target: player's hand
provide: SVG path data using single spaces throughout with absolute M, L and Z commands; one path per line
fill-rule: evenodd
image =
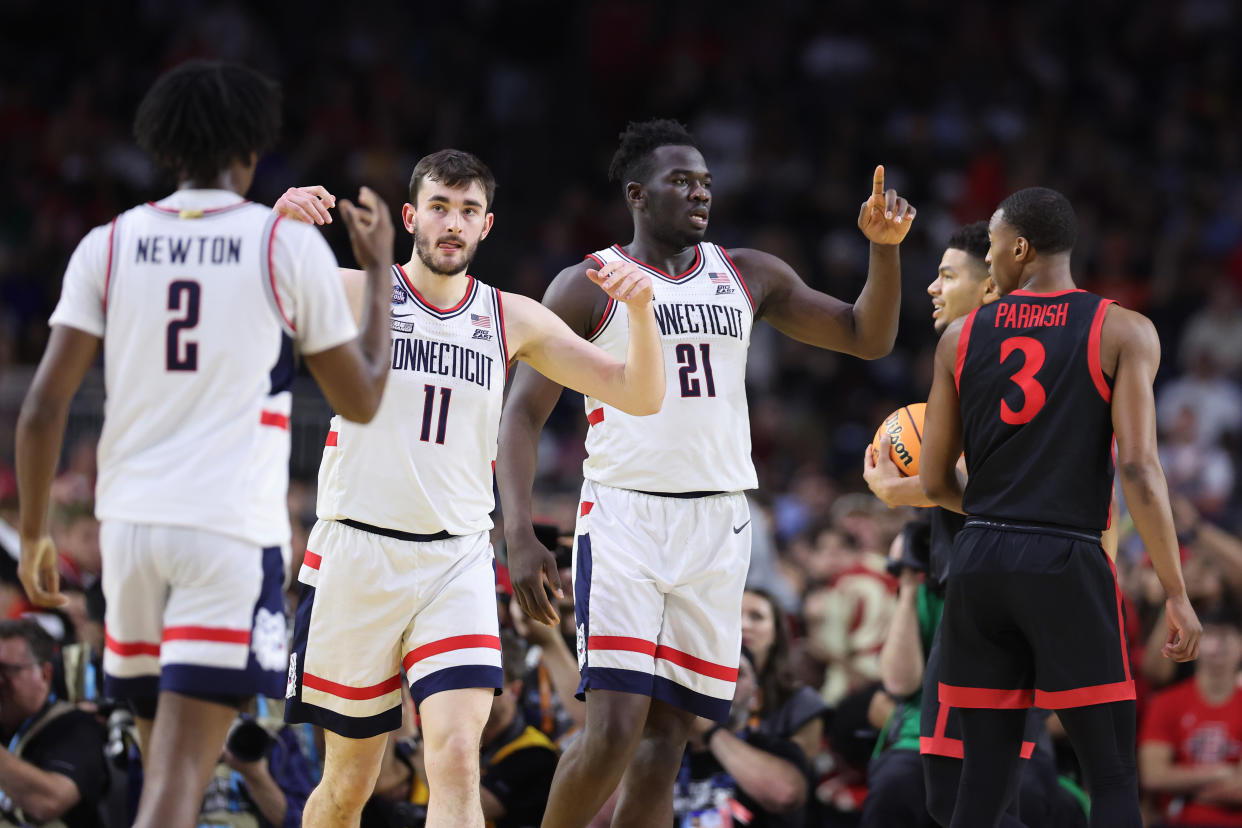
M 884 167 L 880 165 L 875 168 L 873 183 L 873 191 L 869 199 L 862 204 L 858 220 L 858 227 L 870 241 L 877 244 L 894 245 L 904 240 L 916 215 L 916 209 L 892 189 L 884 190 Z
M 1168 627 L 1168 636 L 1161 652 L 1165 657 L 1177 662 L 1186 662 L 1197 658 L 1202 627 L 1188 597 L 1184 594 L 1166 600 L 1166 620 Z
M 613 299 L 636 309 L 645 307 L 652 299 L 652 278 L 639 266 L 627 261 L 610 262 L 599 269 L 589 269 L 585 272 L 593 282 L 598 285 Z
M 561 618 L 549 598 L 549 591 L 558 598 L 564 597 L 555 555 L 536 538 L 533 530 L 513 539 L 506 539 L 507 563 L 515 599 L 526 617 L 541 624 L 552 626 L 559 624 Z
M 908 491 L 903 497 L 902 488 L 909 485 L 903 482 L 912 479 L 903 475 L 892 459 L 890 451 L 891 447 L 891 438 L 886 434 L 882 434 L 878 453 L 870 442 L 864 452 L 864 463 L 863 478 L 872 492 L 890 509 L 902 506 L 931 507 L 936 505 L 928 500 L 919 485 L 917 497 L 910 497 Z
M 22 538 L 18 570 L 19 578 L 31 603 L 37 606 L 51 608 L 65 606 L 69 600 L 59 592 L 59 578 L 57 550 L 51 538 L 46 535 L 35 539 Z
M 336 205 L 336 197 L 320 185 L 305 187 L 290 187 L 276 202 L 273 209 L 280 214 L 298 221 L 320 225 L 332 223 L 332 217 L 328 211 Z
M 394 231 L 391 216 L 387 205 L 379 195 L 365 185 L 360 189 L 357 206 L 348 200 L 340 201 L 341 214 L 345 220 L 355 258 L 361 268 L 386 267 L 394 261 L 393 252 Z

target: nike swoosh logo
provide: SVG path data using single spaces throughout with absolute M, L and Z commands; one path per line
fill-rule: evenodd
M 402 318 L 410 316 L 415 314 L 411 313 L 393 313 L 390 315 L 394 318 Z
M 751 520 L 747 520 L 742 526 L 733 528 L 733 533 L 738 534 L 750 524 Z

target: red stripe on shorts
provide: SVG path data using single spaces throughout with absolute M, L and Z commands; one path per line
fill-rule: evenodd
M 318 570 L 321 564 L 322 558 L 319 554 L 314 553 L 308 549 L 305 553 L 304 558 L 304 564 L 311 569 Z
M 738 675 L 738 668 L 732 668 L 698 658 L 686 653 L 664 645 L 660 645 L 656 648 L 655 657 L 688 669 L 701 675 L 724 681 L 735 682 Z
M 589 515 L 593 508 L 594 503 L 590 501 L 582 501 L 580 505 L 580 516 L 584 516 Z
M 1021 709 L 1033 706 L 1034 691 L 1030 689 L 1005 689 L 962 687 L 953 686 L 940 682 L 938 693 L 940 704 L 955 707 L 997 709 Z
M 636 637 L 592 635 L 588 637 L 588 651 L 625 651 L 636 652 L 654 657 L 657 650 L 656 644 Z
M 248 629 L 241 629 L 215 628 L 195 626 L 166 627 L 163 634 L 163 641 L 182 640 L 203 641 L 221 643 L 249 644 L 251 634 Z
M 160 652 L 160 644 L 144 642 L 119 642 L 109 634 L 105 633 L 106 648 L 116 654 L 124 657 L 141 656 L 158 656 Z
M 277 412 L 261 410 L 260 425 L 273 426 L 284 430 L 288 430 L 290 425 L 290 417 Z
M 397 674 L 379 683 L 366 687 L 352 687 L 327 680 L 307 672 L 303 672 L 303 686 L 341 698 L 354 701 L 365 701 L 378 698 L 401 688 L 401 676 Z
M 1092 686 L 1062 691 L 1046 691 L 1036 690 L 1034 696 L 1035 705 L 1050 710 L 1134 700 L 1136 696 L 1135 683 L 1131 679 L 1110 684 Z
M 599 408 L 592 411 L 587 414 L 587 420 L 590 425 L 596 425 L 604 421 L 604 408 Z
M 408 653 L 403 660 L 403 667 L 407 671 L 416 663 L 432 656 L 459 649 L 484 648 L 500 650 L 501 646 L 499 637 L 491 635 L 476 634 L 450 637 L 426 644 L 416 648 Z
M 330 431 L 327 435 L 325 443 L 325 446 L 334 447 L 338 445 L 338 432 L 334 431 Z

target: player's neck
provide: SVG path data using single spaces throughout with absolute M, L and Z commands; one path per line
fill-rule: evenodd
M 681 274 L 694 263 L 697 252 L 697 245 L 682 247 L 660 241 L 641 227 L 636 227 L 634 237 L 631 242 L 623 247 L 627 255 L 649 266 L 673 275 Z
M 451 308 L 461 301 L 469 286 L 469 278 L 465 270 L 449 276 L 430 271 L 416 254 L 403 268 L 413 287 L 425 301 L 438 308 Z
M 247 164 L 237 161 L 232 162 L 229 166 L 219 172 L 214 178 L 200 179 L 188 177 L 180 180 L 178 184 L 178 190 L 193 189 L 210 189 L 231 191 L 242 197 L 249 191 L 253 178 L 255 164 L 252 157 L 251 163 Z
M 1050 293 L 1076 289 L 1070 266 L 1069 254 L 1068 253 L 1038 260 L 1026 268 L 1018 285 L 1019 289 L 1037 293 Z

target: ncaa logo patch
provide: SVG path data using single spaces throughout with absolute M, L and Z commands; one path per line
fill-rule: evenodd
M 409 299 L 409 294 L 403 286 L 394 284 L 391 301 L 393 305 L 400 305 L 406 303 Z

